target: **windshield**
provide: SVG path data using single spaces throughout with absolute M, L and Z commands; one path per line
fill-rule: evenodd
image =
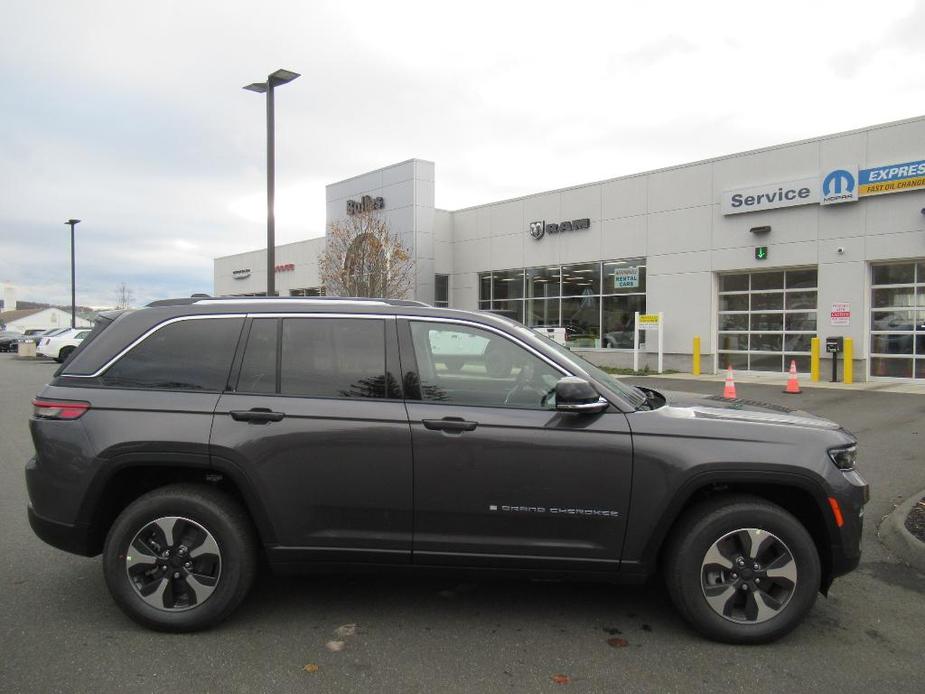
M 511 325 L 521 332 L 538 338 L 543 341 L 561 356 L 575 364 L 586 372 L 595 380 L 617 392 L 634 407 L 638 407 L 646 402 L 646 396 L 639 390 L 622 382 L 585 359 L 551 339 L 515 321 L 508 319 Z

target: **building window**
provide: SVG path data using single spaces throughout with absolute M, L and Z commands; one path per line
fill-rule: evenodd
M 634 313 L 645 311 L 645 258 L 630 259 L 549 266 L 479 273 L 479 309 L 501 314 L 522 322 L 531 327 L 565 327 L 567 344 L 573 347 L 631 349 L 633 345 Z
M 874 377 L 887 377 L 925 379 L 925 261 L 872 265 L 870 337 L 870 375 Z
M 810 353 L 811 339 L 816 336 L 817 306 L 817 268 L 794 270 L 727 274 L 719 276 L 718 319 L 718 341 L 719 367 L 741 370 L 782 372 L 789 369 L 791 361 L 795 361 L 799 371 L 806 372 L 810 371 Z
M 439 307 L 449 307 L 449 276 L 444 274 L 435 274 L 435 291 L 434 306 Z

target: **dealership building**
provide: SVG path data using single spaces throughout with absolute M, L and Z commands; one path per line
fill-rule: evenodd
M 795 361 L 800 372 L 809 372 L 811 338 L 848 337 L 854 341 L 854 378 L 925 379 L 925 116 L 451 211 L 434 208 L 435 164 L 414 158 L 326 186 L 327 225 L 365 208 L 377 209 L 414 258 L 414 299 L 453 308 L 496 311 L 532 326 L 563 326 L 569 347 L 598 364 L 618 366 L 632 365 L 635 315 L 661 313 L 665 368 L 691 369 L 694 337 L 700 338 L 704 370 L 783 372 Z M 275 286 L 280 295 L 312 296 L 324 293 L 318 267 L 324 237 L 279 246 L 276 250 Z M 265 249 L 214 259 L 215 295 L 259 295 L 266 287 Z M 656 331 L 641 331 L 641 364 L 655 365 Z

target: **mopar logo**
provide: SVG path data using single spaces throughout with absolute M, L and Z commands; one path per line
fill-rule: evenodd
M 857 167 L 852 169 L 846 168 L 834 169 L 823 176 L 821 184 L 821 198 L 819 202 L 823 205 L 854 201 L 858 200 L 857 179 Z
M 828 196 L 833 192 L 836 194 L 841 194 L 844 186 L 846 192 L 851 193 L 855 187 L 855 178 L 851 173 L 843 169 L 839 169 L 831 172 L 824 178 L 823 185 L 823 195 Z

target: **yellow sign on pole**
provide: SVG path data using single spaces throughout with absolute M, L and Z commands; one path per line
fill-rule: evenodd
M 639 324 L 642 329 L 651 329 L 658 328 L 660 321 L 660 314 L 655 313 L 653 314 L 640 314 L 639 319 Z

